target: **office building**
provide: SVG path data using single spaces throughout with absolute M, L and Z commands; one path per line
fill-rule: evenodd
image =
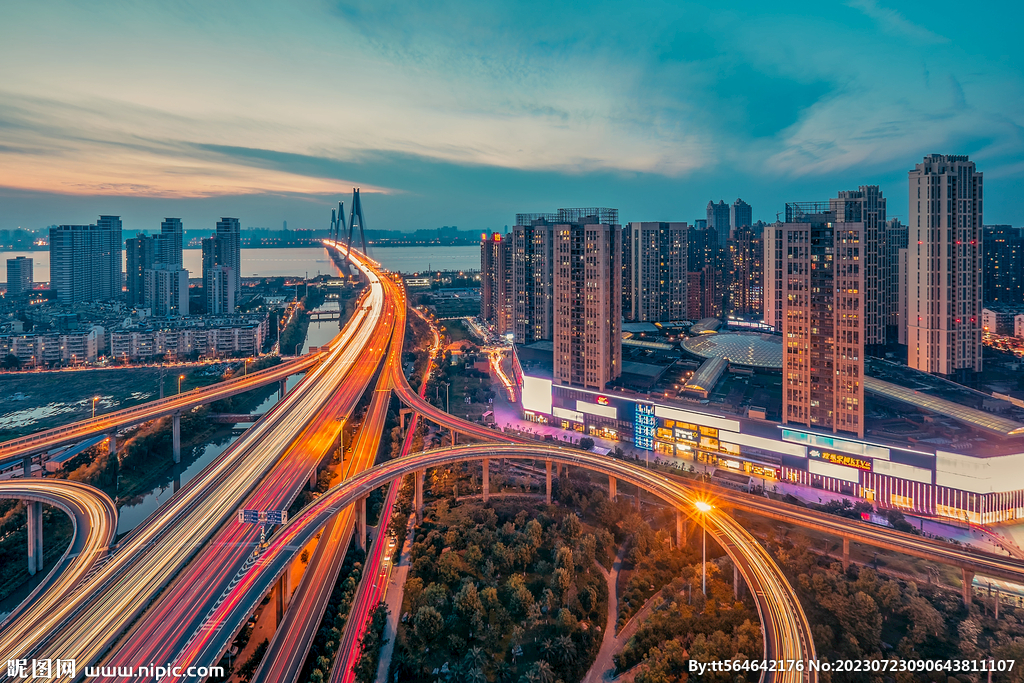
M 764 275 L 763 260 L 764 250 L 761 239 L 752 227 L 748 225 L 733 229 L 732 236 L 728 241 L 729 251 L 729 278 L 728 313 L 744 316 L 759 316 L 764 314 Z
M 1004 304 L 1015 305 L 1024 303 L 1024 243 L 1020 229 L 1005 225 L 984 226 L 983 233 L 984 270 L 983 277 L 984 304 Z
M 864 435 L 864 344 L 862 242 L 863 222 L 839 222 L 827 203 L 803 202 L 786 204 L 787 221 L 780 226 L 782 247 L 787 259 L 783 275 L 782 328 L 784 346 L 782 423 L 851 434 Z
M 909 197 L 908 312 L 907 325 L 908 363 L 910 367 L 970 385 L 982 370 L 981 310 L 983 301 L 983 176 L 966 156 L 932 154 L 926 157 L 909 174 Z
M 241 292 L 240 222 L 237 218 L 222 217 L 216 224 L 217 254 L 218 259 L 216 265 L 226 266 L 232 269 L 234 281 L 234 291 L 238 297 Z
M 183 226 L 180 218 L 165 218 L 161 225 L 161 250 L 159 262 L 170 265 L 181 267 L 183 263 L 182 251 L 183 247 Z
M 554 218 L 555 250 L 556 260 L 554 278 L 554 380 L 559 384 L 600 390 L 621 374 L 622 357 L 621 352 L 621 274 L 622 230 L 616 209 L 561 209 Z
M 483 234 L 481 244 L 481 309 L 480 316 L 483 322 L 492 325 L 496 333 L 504 335 L 513 331 L 513 309 L 514 299 L 512 259 L 513 251 L 511 240 L 507 239 L 500 233 L 494 233 L 490 235 Z
M 144 271 L 144 305 L 151 310 L 151 314 L 156 317 L 174 317 L 187 316 L 189 312 L 189 280 L 188 271 L 175 265 L 165 264 L 156 264 Z
M 33 259 L 26 257 L 20 256 L 15 258 L 7 259 L 7 283 L 6 294 L 7 298 L 11 299 L 29 294 L 33 288 Z
M 204 294 L 206 298 L 207 314 L 216 315 L 230 314 L 234 312 L 236 305 L 235 277 L 233 271 L 229 266 L 215 265 L 204 269 Z
M 884 270 L 886 210 L 886 202 L 878 186 L 862 186 L 856 191 L 841 191 L 831 202 L 830 209 L 835 221 L 849 223 L 862 223 L 860 250 L 859 257 L 863 274 L 863 328 L 865 351 L 875 355 L 882 355 L 886 342 L 886 328 L 884 303 L 885 293 L 882 277 Z
M 734 231 L 739 228 L 751 226 L 753 225 L 751 206 L 738 197 L 730 208 L 730 228 Z
M 717 204 L 709 200 L 706 210 L 707 220 L 707 228 L 715 228 L 717 235 L 719 248 L 725 249 L 731 226 L 731 210 L 729 205 L 725 204 L 724 200 L 720 200 Z
M 553 339 L 555 242 L 554 227 L 557 217 L 550 214 L 518 214 L 512 235 L 513 299 L 513 330 L 515 343 L 524 344 Z
M 51 289 L 56 291 L 59 301 L 65 305 L 82 302 L 115 300 L 121 298 L 123 286 L 121 220 L 116 216 L 101 216 L 95 225 L 72 225 L 50 226 L 50 253 Z
M 884 241 L 885 245 L 884 258 L 880 264 L 879 273 L 883 309 L 882 314 L 886 330 L 886 343 L 897 343 L 900 337 L 899 329 L 904 319 L 902 315 L 904 302 L 901 296 L 901 279 L 906 275 L 901 270 L 901 250 L 907 249 L 908 239 L 908 228 L 900 222 L 898 218 L 886 220 Z
M 684 320 L 687 316 L 686 276 L 688 257 L 687 239 L 689 228 L 685 222 L 631 222 L 623 230 L 623 315 L 626 319 L 639 322 L 658 322 Z

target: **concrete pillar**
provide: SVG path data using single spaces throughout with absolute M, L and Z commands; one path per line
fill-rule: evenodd
M 849 538 L 845 537 L 841 540 L 843 540 L 843 548 L 842 563 L 844 571 L 849 570 L 850 560 L 850 543 Z
M 738 565 L 733 561 L 734 579 L 734 600 L 740 600 L 741 578 L 740 573 L 738 569 Z
M 484 503 L 488 502 L 490 490 L 489 479 L 489 459 L 485 457 L 482 461 L 482 491 Z
M 972 601 L 972 586 L 975 573 L 964 568 L 962 568 L 963 594 L 964 605 L 969 607 Z
M 451 444 L 453 448 L 457 443 L 457 434 L 458 433 L 453 430 L 450 431 L 451 437 Z
M 314 466 L 311 471 L 309 482 L 309 486 L 311 491 L 315 491 L 317 487 L 318 479 L 318 468 Z
M 684 529 L 683 525 L 684 521 L 684 515 L 680 510 L 676 510 L 676 548 L 682 548 L 684 541 Z
M 611 501 L 615 501 L 617 496 L 617 480 L 613 476 L 609 475 L 609 498 Z
M 546 467 L 546 503 L 550 505 L 552 500 L 551 496 L 552 486 L 552 461 L 546 459 L 545 463 Z
M 367 498 L 364 496 L 359 499 L 356 504 L 356 525 L 357 547 L 365 552 L 366 548 L 367 530 Z
M 116 456 L 117 452 L 117 437 L 116 433 L 113 433 L 108 436 L 108 454 Z
M 413 411 L 411 409 L 403 408 L 400 411 L 400 416 L 401 430 L 403 437 L 406 436 L 407 424 L 407 417 L 411 416 Z
M 27 478 L 32 476 L 32 461 L 33 459 L 31 455 L 23 457 L 23 477 Z
M 42 503 L 36 502 L 32 504 L 36 519 L 36 546 L 37 568 L 41 570 L 44 564 L 43 545 L 43 516 Z
M 423 491 L 425 470 L 417 470 L 414 474 L 414 509 L 418 523 L 423 521 Z
M 276 593 L 275 600 L 276 624 L 280 625 L 283 619 L 285 608 L 283 576 L 275 583 L 274 592 Z
M 37 538 L 41 538 L 41 530 L 39 526 L 40 517 L 39 519 L 36 514 L 36 507 L 40 504 L 36 503 L 30 502 L 26 504 L 26 508 L 28 527 L 27 554 L 28 570 L 30 575 L 34 575 L 38 569 L 41 570 L 43 565 L 41 554 L 38 553 L 38 549 L 41 545 Z
M 282 400 L 285 396 L 287 392 L 287 378 L 280 380 L 279 385 L 279 400 Z
M 180 434 L 180 413 L 175 413 L 172 418 L 173 422 L 172 429 L 172 454 L 174 463 L 180 463 L 181 459 Z

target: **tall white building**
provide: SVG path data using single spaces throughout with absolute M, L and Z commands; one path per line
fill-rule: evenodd
M 514 340 L 518 344 L 527 344 L 538 341 L 553 339 L 555 239 L 554 225 L 558 215 L 552 214 L 518 214 L 512 237 L 513 325 Z
M 19 256 L 15 258 L 7 259 L 7 286 L 6 293 L 8 298 L 12 298 L 24 295 L 30 293 L 33 288 L 33 260 L 29 257 Z
M 116 216 L 101 216 L 95 225 L 72 225 L 50 226 L 50 288 L 55 290 L 61 303 L 70 304 L 81 302 L 115 300 L 121 298 L 123 287 L 121 220 Z
M 863 271 L 863 322 L 864 344 L 867 352 L 881 355 L 886 343 L 885 297 L 886 293 L 884 280 L 886 248 L 885 241 L 886 211 L 886 201 L 877 185 L 860 186 L 858 190 L 838 192 L 838 197 L 830 200 L 830 208 L 836 222 L 862 223 L 860 264 Z
M 144 305 L 151 309 L 152 315 L 159 317 L 172 317 L 187 316 L 189 312 L 189 275 L 187 270 L 173 265 L 157 264 L 152 268 L 144 270 Z
M 785 254 L 784 243 L 784 223 L 776 222 L 765 227 L 763 235 L 763 257 L 764 289 L 763 297 L 764 313 L 764 321 L 778 331 L 782 331 L 783 315 L 783 303 Z
M 234 312 L 236 304 L 235 277 L 232 269 L 226 266 L 218 265 L 206 269 L 204 292 L 207 303 L 207 314 L 214 315 L 230 314 Z
M 913 368 L 963 382 L 971 382 L 982 370 L 982 358 L 983 176 L 967 156 L 934 154 L 925 157 L 909 174 L 908 306 L 907 321 L 908 364 Z
M 217 265 L 226 266 L 232 269 L 235 297 L 239 296 L 241 292 L 240 222 L 237 218 L 223 217 L 216 223 L 216 234 L 218 258 Z
M 681 320 L 687 318 L 687 233 L 690 227 L 684 222 L 631 222 L 623 229 L 623 274 L 625 295 L 623 301 L 623 314 L 626 319 L 641 322 L 657 322 Z

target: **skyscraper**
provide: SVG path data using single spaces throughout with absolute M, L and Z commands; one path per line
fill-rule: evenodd
M 717 232 L 718 242 L 718 246 L 723 249 L 726 247 L 726 241 L 728 238 L 731 225 L 731 210 L 729 205 L 725 204 L 724 200 L 720 200 L 717 204 L 712 200 L 708 202 L 706 211 L 707 217 L 707 228 L 714 228 Z
M 514 294 L 512 261 L 513 251 L 511 242 L 498 232 L 491 235 L 483 234 L 481 244 L 481 318 L 484 322 L 492 324 L 497 333 L 503 335 L 512 331 Z
M 30 293 L 33 288 L 33 259 L 24 256 L 20 256 L 15 258 L 7 259 L 7 284 L 6 295 L 8 299 L 13 299 Z
M 931 154 L 909 172 L 909 196 L 908 310 L 907 329 L 908 364 L 913 368 L 970 384 L 982 369 L 981 314 L 983 299 L 983 230 L 983 176 L 966 156 Z
M 984 260 L 983 288 L 985 304 L 1003 304 L 1018 305 L 1024 302 L 1024 243 L 1020 228 L 1014 228 L 1009 225 L 990 225 L 983 228 Z
M 69 304 L 80 302 L 117 300 L 121 297 L 123 284 L 122 257 L 121 220 L 116 216 L 101 216 L 95 225 L 72 225 L 50 226 L 50 253 L 51 289 L 56 290 L 60 303 Z
M 830 208 L 836 222 L 862 223 L 860 259 L 864 273 L 863 319 L 864 341 L 866 352 L 878 355 L 882 354 L 886 343 L 885 292 L 882 276 L 884 272 L 885 245 L 886 201 L 877 185 L 861 186 L 856 191 L 841 191 L 831 202 Z
M 240 255 L 240 224 L 237 218 L 223 217 L 216 223 L 216 230 L 218 257 L 217 265 L 227 266 L 232 269 L 236 296 L 240 294 L 241 290 L 240 275 L 241 270 Z
M 621 271 L 622 232 L 616 209 L 560 209 L 556 219 L 555 236 L 554 381 L 565 385 L 604 390 L 608 382 L 621 375 Z
M 908 229 L 897 218 L 887 220 L 885 228 L 885 256 L 880 268 L 880 280 L 882 284 L 884 305 L 883 318 L 886 329 L 886 343 L 905 343 L 905 341 L 899 341 L 904 302 L 901 296 L 901 281 L 905 274 L 901 269 L 902 263 L 900 252 L 908 247 Z
M 687 311 L 686 276 L 688 255 L 687 244 L 688 225 L 684 222 L 632 222 L 623 229 L 623 289 L 625 293 L 623 300 L 623 314 L 626 319 L 643 322 L 673 321 L 685 319 Z
M 739 228 L 753 225 L 752 214 L 752 210 L 751 206 L 738 197 L 730 208 L 730 228 L 734 231 Z
M 161 234 L 162 240 L 161 247 L 160 262 L 166 264 L 181 267 L 183 263 L 183 258 L 182 254 L 183 246 L 183 228 L 181 218 L 165 218 L 161 225 Z
M 206 300 L 208 314 L 229 314 L 234 312 L 236 304 L 236 293 L 234 289 L 235 278 L 232 269 L 226 266 L 216 265 L 204 270 L 204 293 Z
M 162 241 L 145 235 L 140 235 L 125 241 L 126 259 L 126 297 L 128 306 L 143 306 L 145 301 L 145 272 L 159 262 L 158 244 Z
M 172 317 L 187 316 L 189 312 L 189 293 L 188 272 L 174 264 L 156 264 L 144 271 L 144 303 L 151 311 L 153 316 L 161 317 L 165 316 Z
M 703 229 L 689 228 L 687 238 L 687 273 L 686 278 L 687 316 L 690 320 L 722 316 L 723 289 L 726 285 L 724 274 L 726 250 L 719 247 L 719 231 L 713 227 Z
M 786 223 L 776 222 L 765 227 L 763 234 L 764 301 L 764 321 L 780 333 L 783 329 L 783 315 L 784 267 L 785 261 L 783 257 L 785 244 L 783 227 Z
M 553 339 L 555 239 L 554 226 L 558 214 L 517 214 L 512 236 L 513 262 L 513 328 L 515 343 L 528 344 L 536 341 Z
M 786 255 L 783 289 L 782 324 L 784 346 L 782 422 L 864 436 L 864 356 L 862 238 L 863 222 L 840 222 L 824 202 L 787 203 L 787 221 L 775 227 L 781 232 L 782 250 Z
M 737 315 L 762 315 L 764 311 L 764 277 L 763 258 L 764 250 L 761 239 L 750 225 L 733 228 L 732 237 L 728 240 L 730 264 L 729 283 L 728 312 Z

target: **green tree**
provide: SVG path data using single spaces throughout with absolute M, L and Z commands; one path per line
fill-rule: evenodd
M 440 612 L 432 606 L 426 605 L 419 608 L 414 618 L 414 632 L 416 636 L 421 642 L 429 644 L 434 642 L 436 638 L 440 635 L 444 627 L 444 621 Z

